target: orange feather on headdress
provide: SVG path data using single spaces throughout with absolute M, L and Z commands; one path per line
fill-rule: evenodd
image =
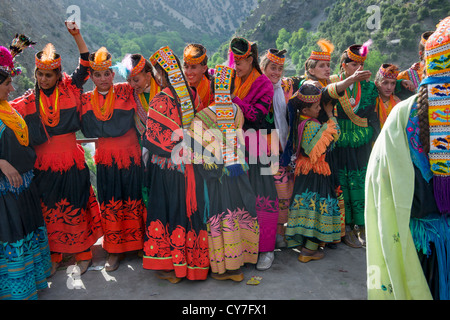
M 325 39 L 320 39 L 317 43 L 320 47 L 322 51 L 331 54 L 334 50 L 335 48 L 333 44 L 329 41 Z
M 54 45 L 50 43 L 48 43 L 45 47 L 43 51 L 42 56 L 41 58 L 42 62 L 49 62 L 54 60 L 55 59 L 56 51 Z
M 94 60 L 95 64 L 100 64 L 108 59 L 108 54 L 109 54 L 108 50 L 104 47 L 102 47 L 96 52 Z

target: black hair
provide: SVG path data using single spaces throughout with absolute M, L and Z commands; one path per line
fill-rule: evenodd
M 300 88 L 297 93 L 293 95 L 289 101 L 294 108 L 298 112 L 303 113 L 301 112 L 305 109 L 310 108 L 315 104 L 313 103 L 308 103 L 303 101 L 298 98 L 298 94 L 300 91 L 305 95 L 317 95 L 317 93 L 321 90 L 314 85 L 310 84 L 305 84 L 300 87 Z
M 251 46 L 250 51 L 251 49 L 251 52 L 249 56 L 253 57 L 253 63 L 252 61 L 253 68 L 255 68 L 260 74 L 264 73 L 261 70 L 258 60 L 258 48 L 256 42 L 252 43 L 248 42 L 246 39 L 242 38 L 234 38 L 231 42 L 230 47 L 233 52 L 235 51 L 240 52 L 247 52 L 249 44 Z

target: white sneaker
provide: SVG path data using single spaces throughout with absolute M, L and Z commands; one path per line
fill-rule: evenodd
M 269 269 L 272 265 L 274 258 L 274 253 L 273 251 L 271 252 L 267 252 L 261 253 L 259 254 L 259 258 L 256 267 L 256 269 L 262 271 Z

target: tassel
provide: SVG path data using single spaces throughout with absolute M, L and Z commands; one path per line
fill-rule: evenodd
M 193 213 L 194 214 L 197 209 L 196 188 L 195 176 L 193 166 L 192 164 L 187 164 L 185 167 L 185 179 L 186 185 L 185 183 L 186 191 L 186 200 L 187 218 L 188 216 L 189 220 Z
M 235 69 L 236 65 L 235 64 L 234 54 L 230 49 L 229 52 L 229 56 L 228 63 L 228 67 Z
M 209 218 L 210 212 L 210 208 L 209 195 L 206 180 L 204 180 L 204 199 L 205 203 L 204 214 L 204 218 L 203 220 L 206 225 Z
M 441 214 L 445 214 L 445 215 L 450 213 L 450 177 L 434 176 L 433 178 L 434 194 L 435 200 Z

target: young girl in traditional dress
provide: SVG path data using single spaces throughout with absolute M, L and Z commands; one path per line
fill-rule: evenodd
M 144 239 L 144 252 L 143 265 L 145 269 L 158 270 L 158 277 L 176 283 L 185 278 L 192 280 L 203 280 L 207 278 L 209 269 L 208 246 L 208 236 L 203 218 L 203 179 L 196 177 L 192 163 L 184 160 L 184 150 L 188 148 L 184 137 L 190 127 L 196 111 L 201 105 L 199 99 L 189 87 L 180 68 L 180 62 L 169 47 L 162 47 L 150 59 L 156 70 L 159 83 L 163 89 L 150 103 L 147 121 L 147 127 L 143 137 L 143 145 L 149 152 L 144 179 L 149 188 L 149 203 L 147 207 L 146 232 Z
M 71 75 L 62 74 L 61 67 L 61 56 L 56 53 L 53 45 L 49 44 L 41 51 L 36 54 L 36 86 L 35 90 L 13 101 L 12 105 L 23 115 L 30 132 L 30 140 L 35 149 L 37 156 L 35 167 L 35 179 L 39 192 L 43 214 L 47 227 L 50 249 L 52 253 L 52 275 L 56 270 L 62 260 L 62 254 L 75 254 L 81 274 L 85 272 L 92 261 L 91 247 L 102 235 L 102 230 L 98 204 L 90 182 L 90 173 L 85 161 L 84 150 L 76 141 L 75 131 L 80 130 L 81 93 L 84 83 L 88 80 L 89 53 L 78 28 L 68 25 L 68 30 L 73 36 L 77 44 L 81 55 L 79 68 Z
M 258 61 L 258 51 L 256 43 L 251 43 L 245 39 L 237 37 L 230 42 L 230 60 L 234 60 L 237 77 L 235 84 L 236 88 L 232 95 L 232 101 L 240 107 L 245 117 L 244 130 L 246 138 L 246 147 L 249 166 L 249 178 L 257 197 L 256 206 L 260 228 L 259 259 L 257 266 L 257 270 L 266 270 L 271 267 L 274 256 L 279 210 L 278 196 L 272 171 L 270 153 L 267 147 L 267 136 L 270 125 L 266 120 L 273 98 L 274 91 L 272 82 L 262 73 Z M 278 159 L 274 165 L 278 165 Z
M 81 129 L 86 138 L 98 138 L 94 157 L 97 169 L 97 192 L 104 235 L 102 246 L 109 254 L 105 267 L 106 271 L 110 272 L 116 270 L 119 266 L 120 260 L 125 252 L 142 250 L 143 244 L 145 205 L 142 198 L 142 180 L 143 170 L 138 132 L 135 125 L 136 105 L 132 87 L 127 83 L 113 84 L 115 74 L 112 68 L 111 56 L 105 47 L 90 55 L 89 61 L 91 78 L 95 85 L 95 90 L 82 94 Z
M 398 104 L 401 100 L 394 94 L 397 82 L 397 78 L 399 71 L 397 66 L 390 64 L 383 64 L 380 68 L 375 77 L 374 83 L 378 89 L 379 94 L 377 100 L 376 110 L 378 114 L 381 128 L 383 127 L 386 120 L 388 116 L 396 104 Z
M 191 87 L 195 88 L 200 98 L 203 107 L 200 110 L 207 107 L 214 102 L 214 96 L 211 90 L 211 76 L 209 75 L 207 51 L 205 47 L 199 44 L 190 44 L 185 47 L 183 55 L 183 69 L 186 79 Z
M 278 135 L 279 142 L 279 151 L 281 155 L 284 150 L 287 142 L 289 130 L 287 104 L 295 90 L 294 79 L 283 77 L 286 50 L 269 49 L 262 58 L 260 64 L 263 73 L 269 78 L 273 85 L 274 89 L 274 96 L 270 110 L 266 118 L 267 122 L 271 124 L 271 132 Z M 286 247 L 286 243 L 284 237 L 290 201 L 294 183 L 293 174 L 289 167 L 280 165 L 278 172 L 274 176 L 279 202 L 279 211 L 276 246 L 280 248 Z
M 322 251 L 318 249 L 320 242 L 328 243 L 341 240 L 341 219 L 337 196 L 335 189 L 335 177 L 332 173 L 328 155 L 335 142 L 339 139 L 340 131 L 336 119 L 333 115 L 333 103 L 325 103 L 324 108 L 329 120 L 323 124 L 317 120 L 321 107 L 322 90 L 311 84 L 304 84 L 289 102 L 290 106 L 299 112 L 301 121 L 298 127 L 298 136 L 295 140 L 299 143 L 296 151 L 295 170 L 295 182 L 292 200 L 289 212 L 286 233 L 286 237 L 289 247 L 303 246 L 298 259 L 302 262 L 321 259 L 324 255 Z
M 149 61 L 140 54 L 127 54 L 121 62 L 112 67 L 112 69 L 125 79 L 129 85 L 133 90 L 132 94 L 136 103 L 135 118 L 135 124 L 138 135 L 144 161 L 148 158 L 148 150 L 143 147 L 143 135 L 146 128 L 146 123 L 149 106 L 149 104 L 155 96 L 155 95 L 162 90 L 156 81 L 152 66 Z M 142 188 L 142 195 L 145 206 L 148 204 L 148 190 L 144 185 Z
M 40 205 L 38 192 L 33 177 L 33 170 L 36 154 L 29 144 L 29 130 L 24 120 L 11 106 L 7 100 L 10 93 L 14 91 L 12 84 L 12 77 L 17 73 L 14 64 L 13 58 L 31 43 L 25 36 L 21 35 L 14 40 L 16 50 L 10 51 L 4 47 L 0 47 L 0 226 L 0 300 L 33 300 L 38 298 L 37 291 L 48 287 L 47 278 L 50 274 L 51 266 L 50 252 L 48 244 L 47 232 Z
M 241 110 L 231 102 L 230 94 L 233 90 L 234 70 L 225 66 L 216 66 L 214 84 L 215 102 L 197 114 L 191 126 L 190 133 L 193 138 L 194 143 L 192 147 L 194 163 L 203 178 L 206 198 L 205 215 L 204 219 L 208 229 L 208 240 L 211 269 L 213 278 L 219 280 L 228 280 L 241 281 L 245 278 L 240 268 L 246 263 L 256 264 L 258 257 L 259 229 L 256 213 L 256 197 L 250 184 L 247 174 L 248 166 L 240 149 L 243 144 L 241 130 L 244 122 L 244 118 Z

